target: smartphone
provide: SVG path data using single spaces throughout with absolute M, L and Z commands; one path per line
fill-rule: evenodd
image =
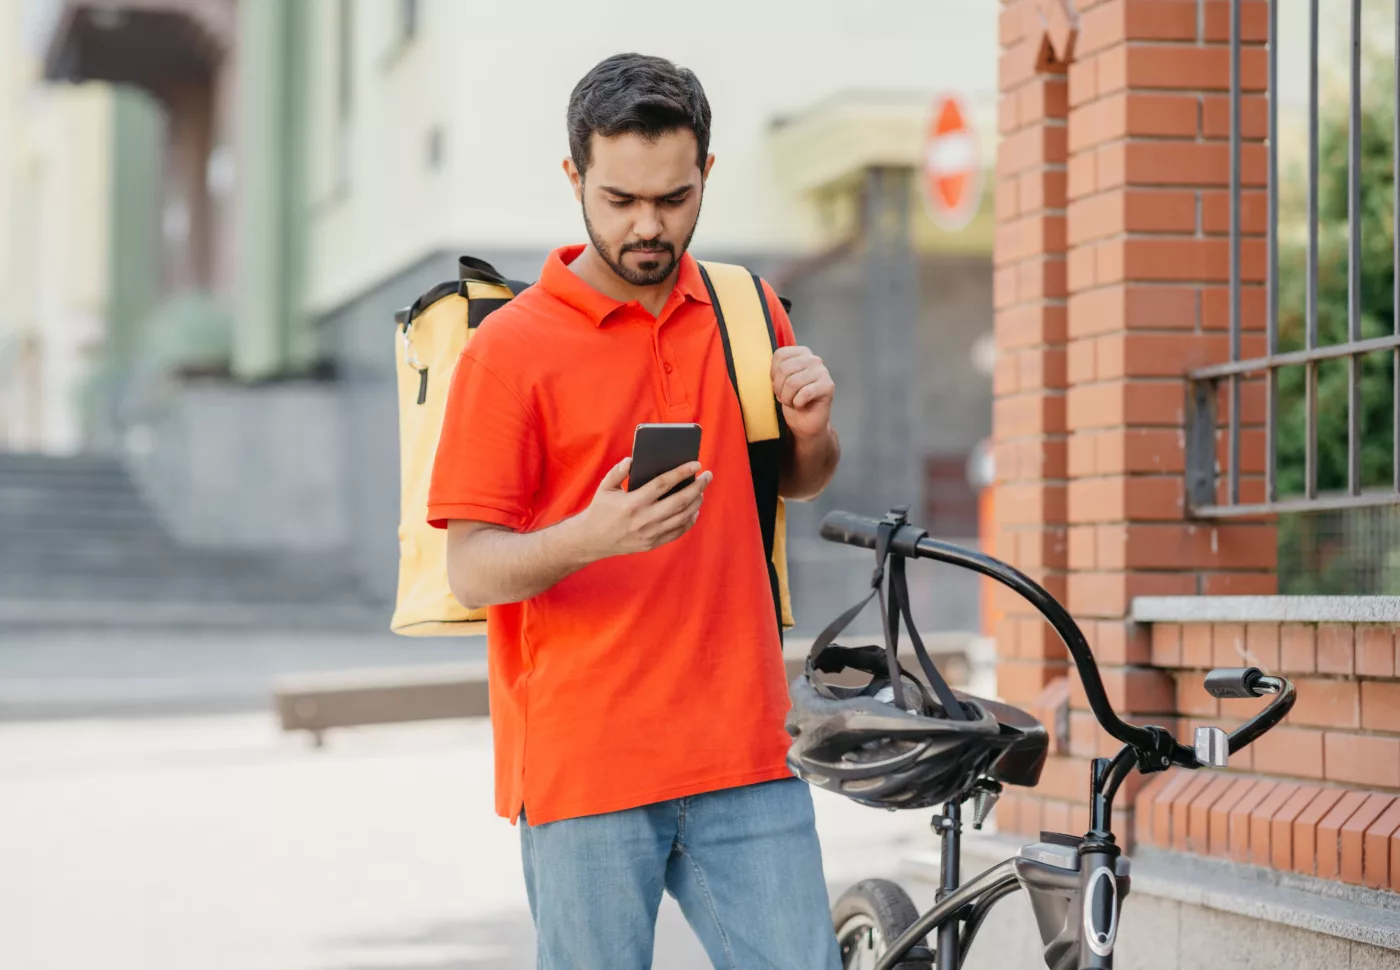
M 663 424 L 639 424 L 635 430 L 628 490 L 635 491 L 658 476 L 699 459 L 701 428 L 699 424 Z M 694 481 L 693 475 L 671 489 L 663 498 L 683 489 Z

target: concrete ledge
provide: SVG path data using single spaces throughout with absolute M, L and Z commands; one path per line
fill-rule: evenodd
M 319 747 L 328 729 L 340 727 L 481 716 L 488 713 L 487 665 L 485 661 L 431 667 L 358 669 L 330 673 L 289 675 L 278 679 L 273 686 L 274 703 L 283 731 L 309 730 Z
M 412 668 L 364 668 L 330 672 L 286 675 L 273 682 L 273 702 L 284 731 L 309 731 L 320 746 L 325 732 L 330 728 L 484 716 L 489 715 L 488 664 L 484 661 Z M 968 681 L 970 644 L 965 636 L 931 636 L 926 639 L 930 653 L 939 659 L 944 673 L 953 684 L 964 684 Z M 788 680 L 802 673 L 812 642 L 811 638 L 788 638 L 783 651 Z
M 1400 895 L 1300 875 L 1142 847 L 1132 851 L 1132 894 L 1187 904 L 1400 952 Z M 1025 840 L 1000 834 L 984 835 L 969 832 L 964 839 L 964 874 L 967 878 L 1016 853 Z M 907 857 L 903 869 L 908 876 L 937 884 L 939 877 L 937 850 Z
M 344 604 L 261 604 L 226 602 L 157 602 L 66 600 L 20 600 L 0 598 L 0 627 L 6 630 L 37 629 L 48 631 L 59 629 L 238 629 L 261 630 L 265 629 L 372 632 L 387 631 L 391 609 Z
M 1337 622 L 1344 623 L 1400 623 L 1400 596 L 1175 596 L 1171 597 L 1138 597 L 1132 603 L 1132 620 L 1142 623 L 1290 622 L 1299 623 Z

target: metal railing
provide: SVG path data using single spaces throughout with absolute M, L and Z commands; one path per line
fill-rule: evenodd
M 1285 595 L 1400 595 L 1400 504 L 1362 508 L 1336 509 L 1306 514 L 1281 515 L 1278 520 L 1278 593 Z
M 1400 272 L 1395 280 L 1397 319 L 1393 334 L 1362 339 L 1361 217 L 1362 195 L 1362 0 L 1350 0 L 1350 30 L 1347 210 L 1347 339 L 1321 345 L 1319 341 L 1319 0 L 1309 0 L 1306 300 L 1303 349 L 1279 352 L 1278 0 L 1270 3 L 1268 34 L 1268 171 L 1266 351 L 1263 356 L 1241 360 L 1241 0 L 1232 0 L 1230 14 L 1229 362 L 1193 370 L 1188 376 L 1186 457 L 1188 506 L 1192 515 L 1207 518 L 1344 509 L 1400 503 Z M 1363 489 L 1361 363 L 1366 354 L 1388 351 L 1392 356 L 1393 391 L 1392 469 L 1388 488 Z M 1347 361 L 1347 442 L 1345 488 L 1332 492 L 1319 492 L 1319 365 L 1334 360 Z M 1304 464 L 1302 494 L 1279 497 L 1279 376 L 1283 367 L 1304 367 Z M 1262 376 L 1265 390 L 1265 450 L 1263 499 L 1241 500 L 1242 383 Z M 1227 386 L 1225 489 L 1222 497 L 1216 451 L 1221 383 Z M 1395 112 L 1391 160 L 1400 164 L 1400 111 Z M 1392 232 L 1396 266 L 1400 268 L 1400 232 Z M 1400 191 L 1393 200 L 1394 225 L 1400 225 Z M 1397 16 L 1396 50 L 1400 52 L 1400 20 Z M 1400 101 L 1400 74 L 1397 70 L 1395 98 Z

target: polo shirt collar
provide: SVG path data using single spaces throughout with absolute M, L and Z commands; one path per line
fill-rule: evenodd
M 603 294 L 585 282 L 569 268 L 569 264 L 583 252 L 585 245 L 573 245 L 555 249 L 546 260 L 541 273 L 540 284 L 544 290 L 580 312 L 596 326 L 600 326 L 613 312 L 628 304 Z M 712 301 L 695 259 L 688 252 L 682 255 L 676 277 L 675 290 L 671 298 L 693 299 L 709 305 Z

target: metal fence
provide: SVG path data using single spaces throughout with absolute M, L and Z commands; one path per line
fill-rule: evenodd
M 1270 4 L 1268 39 L 1268 179 L 1266 351 L 1263 357 L 1241 358 L 1241 0 L 1232 0 L 1230 38 L 1230 135 L 1229 362 L 1196 370 L 1189 375 L 1187 407 L 1187 496 L 1191 514 L 1204 518 L 1347 509 L 1400 503 L 1400 319 L 1390 335 L 1362 338 L 1362 269 L 1362 1 L 1351 0 L 1347 152 L 1347 295 L 1345 340 L 1319 342 L 1319 0 L 1309 2 L 1309 65 L 1306 306 L 1302 349 L 1280 352 L 1279 340 L 1278 43 L 1278 0 Z M 1391 355 L 1390 484 L 1380 488 L 1363 481 L 1362 359 L 1378 352 Z M 1319 490 L 1319 369 L 1329 361 L 1346 362 L 1346 462 L 1343 487 Z M 1304 447 L 1300 494 L 1279 495 L 1280 373 L 1295 366 L 1303 368 Z M 1241 500 L 1242 388 L 1253 381 L 1264 384 L 1265 408 L 1263 490 Z M 1391 244 L 1400 267 L 1400 198 L 1398 191 L 1392 201 Z M 1400 157 L 1400 113 L 1392 105 L 1391 165 Z M 1222 405 L 1227 448 L 1223 462 L 1216 457 Z M 1400 272 L 1393 283 L 1396 307 L 1400 309 Z M 1294 532 L 1301 537 L 1314 527 L 1299 524 Z M 1393 96 L 1400 101 L 1399 70 Z M 1397 48 L 1400 52 L 1400 20 L 1397 16 Z M 1281 570 L 1288 550 L 1281 547 Z
M 1279 516 L 1278 565 L 1278 593 L 1285 595 L 1400 595 L 1400 505 L 1331 510 L 1313 513 Z

